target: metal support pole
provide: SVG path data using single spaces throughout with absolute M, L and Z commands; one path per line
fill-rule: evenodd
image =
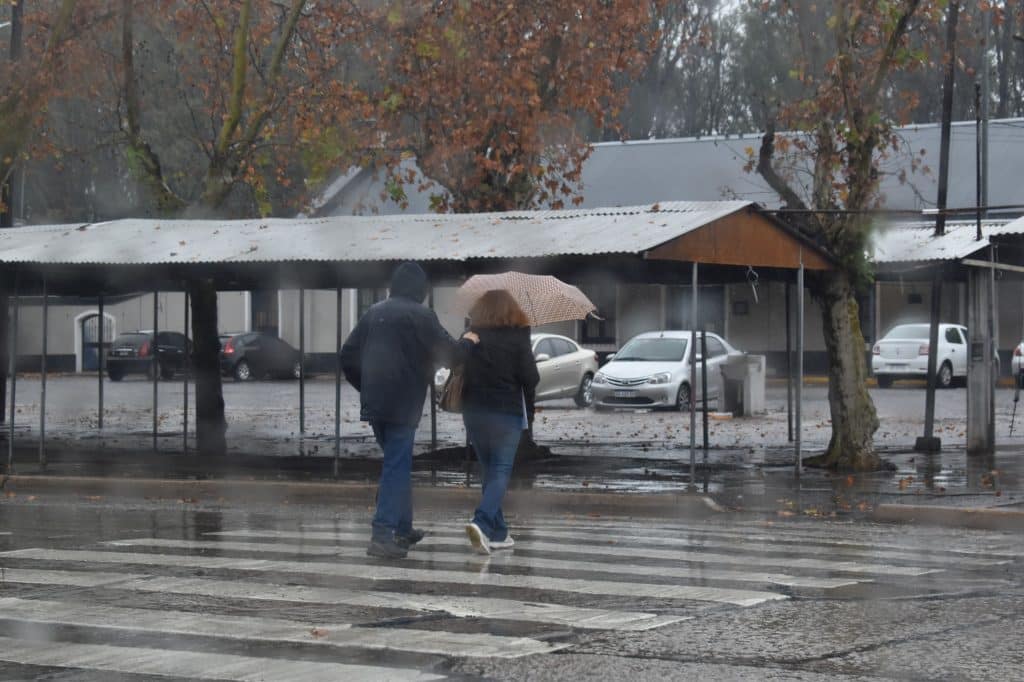
M 436 452 L 438 447 L 437 409 L 437 398 L 435 382 L 433 376 L 431 376 L 429 388 L 430 392 L 431 428 L 431 452 Z M 431 285 L 428 295 L 429 310 L 434 311 L 434 287 Z
M 990 53 L 991 37 L 991 20 L 992 10 L 981 12 L 982 18 L 982 40 L 980 53 L 981 61 L 979 68 L 981 79 L 980 115 L 981 119 L 981 147 L 979 169 L 981 186 L 979 206 L 984 207 L 988 205 L 989 191 L 988 174 L 989 156 L 989 113 L 991 97 L 990 89 L 990 67 L 988 58 Z M 1013 8 L 1007 7 L 1007 11 L 1013 12 Z M 1005 55 L 1004 59 L 1010 59 L 1009 55 Z
M 702 399 L 703 429 L 703 461 L 706 466 L 708 461 L 709 435 L 709 424 L 707 392 L 707 355 L 706 330 L 701 330 L 701 377 Z
M 795 477 L 799 480 L 802 469 L 802 406 L 804 371 L 804 267 L 801 254 L 800 265 L 797 275 L 797 307 L 796 362 L 797 366 L 795 394 Z
M 103 426 L 104 400 L 104 388 L 103 377 L 105 361 L 104 347 L 105 341 L 105 326 L 104 303 L 104 298 L 101 294 L 98 298 L 98 413 L 98 429 L 102 434 Z
M 152 427 L 152 445 L 155 452 L 158 448 L 158 430 L 159 426 L 158 413 L 158 385 L 160 372 L 159 351 L 160 345 L 159 341 L 160 337 L 159 320 L 159 295 L 158 291 L 154 290 L 153 295 L 153 324 L 152 369 L 152 390 L 153 394 L 152 401 L 153 408 Z
M 47 380 L 48 329 L 48 319 L 49 315 L 48 304 L 48 290 L 46 274 L 42 279 L 43 292 L 42 309 L 42 350 L 40 364 L 41 381 L 40 398 L 40 427 L 39 450 L 39 465 L 41 469 L 45 470 L 47 466 L 46 449 L 46 414 Z
M 301 438 L 305 433 L 305 321 L 306 317 L 305 312 L 305 288 L 299 288 L 299 350 L 300 354 L 299 365 L 299 422 L 300 444 L 300 452 L 302 447 Z
M 691 325 L 691 335 L 689 339 L 690 346 L 689 350 L 690 368 L 688 379 L 689 383 L 690 435 L 690 486 L 694 487 L 696 483 L 696 378 L 696 331 L 699 325 L 698 308 L 698 265 L 695 261 L 692 266 Z
M 183 453 L 188 454 L 189 446 L 188 442 L 189 388 L 189 382 L 191 370 L 191 346 L 188 340 L 190 337 L 189 331 L 190 321 L 190 304 L 189 295 L 186 287 L 184 294 L 184 331 L 186 338 L 186 350 L 184 362 L 183 395 Z
M 340 284 L 336 288 L 336 345 L 335 358 L 336 362 L 335 373 L 335 411 L 334 418 L 335 436 L 333 474 L 336 479 L 339 474 L 339 467 L 341 436 L 341 380 L 342 372 L 340 356 L 342 344 L 342 297 L 343 293 Z
M 941 312 L 942 272 L 936 272 L 933 280 L 931 294 L 931 307 L 927 369 L 927 380 L 924 435 L 915 442 L 915 450 L 919 452 L 939 452 L 941 448 L 941 439 L 934 437 L 935 394 L 937 379 L 938 334 Z
M 791 318 L 791 283 L 785 282 L 785 323 L 786 331 L 785 336 L 786 352 L 785 369 L 786 373 L 787 403 L 787 424 L 788 442 L 794 442 L 793 403 L 792 323 Z
M 17 341 L 19 314 L 19 302 L 17 292 L 17 273 L 15 279 L 14 294 L 10 300 L 13 310 L 10 316 L 9 337 L 9 374 L 10 380 L 8 430 L 8 448 L 7 471 L 8 475 L 13 474 L 13 461 L 15 434 L 17 367 Z

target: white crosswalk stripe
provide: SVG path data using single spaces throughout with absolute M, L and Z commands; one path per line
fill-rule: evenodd
M 56 647 L 54 643 L 5 637 L 0 637 L 0 661 L 40 666 L 180 677 L 188 679 L 263 682 L 270 680 L 281 682 L 336 682 L 340 680 L 358 680 L 362 682 L 387 682 L 440 680 L 443 676 L 399 668 L 258 657 L 164 649 L 62 642 Z
M 679 585 L 593 580 L 450 570 L 407 568 L 392 565 L 382 566 L 367 558 L 363 574 L 356 576 L 363 580 L 376 581 L 396 580 L 448 584 L 549 590 L 591 595 L 718 602 L 742 606 L 752 606 L 769 601 L 786 599 L 785 595 L 767 591 Z M 219 569 L 250 572 L 271 572 L 326 575 L 340 577 L 353 577 L 353 564 L 259 559 L 250 559 L 76 550 L 26 549 L 0 553 L 1 556 L 52 561 L 81 561 L 114 564 L 196 568 L 211 570 Z
M 219 616 L 201 613 L 73 604 L 43 600 L 28 600 L 13 598 L 0 598 L 0 615 L 26 622 L 96 627 L 167 634 L 192 635 L 248 640 L 285 642 L 385 650 L 389 649 L 447 655 L 471 654 L 476 657 L 510 658 L 554 651 L 564 648 L 569 644 L 554 644 L 523 637 L 505 637 L 481 633 L 439 633 L 414 629 L 392 628 L 385 630 L 354 627 L 352 623 L 329 623 L 288 621 L 279 619 L 236 616 Z
M 999 545 L 940 547 L 922 553 L 891 542 L 882 550 L 863 534 L 833 537 L 821 526 L 810 529 L 807 546 L 792 529 L 751 526 L 674 528 L 660 535 L 654 527 L 590 520 L 576 524 L 550 519 L 518 527 L 515 550 L 482 557 L 471 553 L 459 524 L 435 526 L 404 562 L 384 562 L 365 556 L 366 527 L 349 523 L 311 523 L 289 529 L 231 528 L 194 537 L 126 537 L 75 549 L 31 547 L 0 552 L 0 661 L 20 665 L 222 680 L 438 680 L 436 663 L 442 658 L 516 658 L 569 650 L 589 631 L 635 632 L 680 625 L 722 609 L 747 608 L 804 595 L 839 595 L 879 586 L 887 596 L 903 590 L 944 589 L 972 577 L 971 571 L 1009 562 L 1016 548 Z M 74 641 L 60 640 L 67 628 L 75 629 Z
M 703 551 L 698 548 L 682 549 L 654 549 L 639 547 L 618 547 L 606 544 L 598 545 L 590 538 L 571 533 L 545 534 L 551 538 L 560 538 L 576 542 L 549 543 L 534 541 L 516 542 L 523 549 L 533 549 L 602 556 L 616 555 L 657 559 L 669 559 L 688 562 L 726 564 L 750 566 L 749 554 L 722 554 Z M 916 576 L 926 575 L 936 569 L 911 566 L 897 566 L 886 564 L 869 564 L 862 562 L 805 558 L 760 556 L 757 560 L 758 565 L 764 567 L 799 568 L 852 573 Z M 223 531 L 209 534 L 224 537 L 275 538 L 315 540 L 330 540 L 349 537 L 328 532 L 277 531 L 252 530 L 248 531 Z M 442 531 L 445 536 L 463 537 L 457 532 Z M 668 537 L 662 544 L 667 547 L 673 546 L 672 539 Z
M 698 580 L 712 578 L 742 582 L 751 582 L 818 589 L 833 589 L 857 584 L 857 580 L 786 575 L 781 573 L 747 572 L 716 569 L 713 573 L 701 568 L 695 569 L 602 562 L 596 559 L 588 560 L 585 567 L 581 567 L 578 561 L 520 557 L 510 553 L 498 553 L 487 559 L 490 567 L 501 566 L 609 573 L 627 575 Z M 359 548 L 281 543 L 268 544 L 264 543 L 221 541 L 204 541 L 144 538 L 131 540 L 111 541 L 107 544 L 124 547 L 145 547 L 199 549 L 210 549 L 319 556 L 338 556 L 356 559 L 365 558 L 365 551 Z M 417 557 L 427 550 L 432 561 L 458 562 L 476 559 L 466 553 L 466 548 L 445 552 L 446 545 L 439 545 L 438 538 L 427 538 L 417 546 Z M 644 554 L 616 548 L 600 551 L 601 556 L 640 557 Z M 335 537 L 349 539 L 364 539 L 353 534 L 340 534 Z M 519 543 L 524 547 L 536 547 L 537 543 Z
M 199 578 L 157 577 L 134 574 L 93 573 L 86 571 L 60 571 L 21 569 L 6 569 L 6 583 L 49 584 L 85 587 L 105 585 L 119 589 L 144 592 L 315 604 L 340 604 L 378 609 L 396 609 L 450 614 L 454 617 L 544 623 L 576 628 L 627 631 L 644 631 L 687 620 L 686 616 L 664 616 L 640 612 L 582 607 L 494 598 L 448 595 L 436 597 L 406 593 L 351 590 L 347 589 L 203 579 Z

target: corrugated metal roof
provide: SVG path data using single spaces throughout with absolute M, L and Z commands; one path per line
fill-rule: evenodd
M 1013 221 L 993 219 L 982 221 L 982 240 L 977 240 L 976 221 L 950 221 L 946 223 L 945 234 L 939 237 L 934 235 L 935 221 L 922 222 L 896 223 L 879 229 L 873 236 L 874 262 L 878 264 L 903 263 L 915 263 L 960 260 L 990 245 L 989 237 L 1010 234 L 1024 234 L 1024 219 Z
M 122 265 L 326 261 L 464 260 L 478 258 L 532 258 L 566 255 L 639 254 L 726 216 L 753 206 L 749 201 L 722 201 L 714 202 L 675 202 L 629 207 L 476 214 L 366 216 L 228 221 L 158 220 L 131 219 L 84 225 L 35 226 L 0 231 L 0 262 L 48 264 L 118 264 Z

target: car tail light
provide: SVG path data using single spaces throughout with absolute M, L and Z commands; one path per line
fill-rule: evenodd
M 929 354 L 930 348 L 929 344 L 922 344 L 919 348 L 919 356 L 926 356 Z
M 881 353 L 881 349 L 879 344 L 875 344 L 873 347 L 872 351 L 873 355 L 880 355 Z
M 138 357 L 142 358 L 148 356 L 150 352 L 150 345 L 149 341 L 145 341 L 140 347 L 138 353 Z
M 1013 355 L 1017 357 L 1023 356 L 1022 355 L 1022 347 L 1023 346 L 1019 345 L 1014 349 Z
M 226 355 L 230 355 L 234 354 L 235 350 L 232 340 L 228 340 L 225 344 L 223 348 L 223 353 Z

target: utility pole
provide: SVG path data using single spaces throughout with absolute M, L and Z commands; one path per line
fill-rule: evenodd
M 24 0 L 11 0 L 10 7 L 10 21 L 8 27 L 10 31 L 9 56 L 10 62 L 15 63 L 21 58 L 23 39 L 23 18 Z M 0 185 L 0 228 L 14 227 L 14 216 L 17 193 L 16 184 L 16 174 L 12 171 L 9 178 Z
M 7 410 L 7 384 L 9 359 L 8 334 L 9 316 L 8 295 L 0 283 L 0 423 L 4 423 Z M 9 58 L 11 62 L 16 62 L 21 58 L 23 37 L 23 11 L 24 0 L 12 0 L 10 4 L 10 21 L 5 28 L 10 30 Z M 16 174 L 12 172 L 7 180 L 0 182 L 0 228 L 13 227 L 16 198 L 15 183 Z
M 980 206 L 985 207 L 989 204 L 988 179 L 989 155 L 989 127 L 991 92 L 989 55 L 991 42 L 991 13 L 993 9 L 982 9 L 982 36 L 980 57 L 981 93 L 980 113 L 981 119 L 981 140 L 980 171 L 981 181 Z M 983 213 L 987 216 L 987 210 L 983 209 Z
M 946 69 L 944 81 L 937 205 L 935 237 L 941 237 L 945 232 L 949 169 L 951 125 L 956 63 L 956 43 L 959 3 L 955 1 L 949 3 L 946 30 Z M 938 331 L 941 314 L 942 274 L 940 269 L 934 274 L 931 289 L 931 301 L 924 434 L 916 440 L 915 450 L 919 452 L 937 452 L 941 450 L 941 439 L 934 436 L 935 395 L 937 374 Z

